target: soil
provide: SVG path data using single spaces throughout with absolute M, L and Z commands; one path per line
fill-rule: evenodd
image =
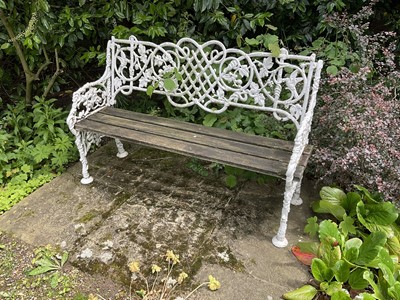
M 128 299 L 128 289 L 113 282 L 104 277 L 96 276 L 90 276 L 75 268 L 67 262 L 64 266 L 61 272 L 65 279 L 60 282 L 57 288 L 53 289 L 50 285 L 49 274 L 30 276 L 27 273 L 34 268 L 32 261 L 35 256 L 35 247 L 0 231 L 0 299 L 30 299 L 34 300 L 65 299 L 81 300 L 88 299 L 90 294 L 96 296 L 100 299 L 113 299 L 117 300 Z

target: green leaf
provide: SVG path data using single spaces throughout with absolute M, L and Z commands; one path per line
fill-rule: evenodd
M 353 238 L 351 239 L 346 241 L 344 251 L 344 255 L 347 260 L 351 262 L 355 262 L 359 255 L 359 250 L 362 244 L 362 240 L 358 238 Z
M 7 43 L 3 43 L 0 48 L 1 50 L 5 50 L 5 49 L 9 48 L 10 44 L 11 43 L 5 42 Z
M 260 44 L 261 43 L 258 39 L 252 38 L 245 38 L 246 43 L 251 46 L 256 46 Z
M 361 299 L 366 300 L 375 300 L 377 299 L 370 294 L 368 293 L 362 293 L 358 295 L 363 298 L 359 298 Z
M 357 217 L 361 224 L 365 226 L 368 230 L 372 232 L 376 232 L 380 231 L 385 233 L 389 238 L 394 236 L 394 231 L 392 227 L 393 222 L 397 219 L 398 214 L 394 209 L 393 211 L 393 206 L 390 202 L 389 205 L 385 204 L 389 202 L 384 203 L 368 204 L 364 204 L 363 202 L 359 202 L 357 206 Z M 387 220 L 384 220 L 386 216 Z
M 342 203 L 343 208 L 348 212 L 346 213 L 350 216 L 352 216 L 356 215 L 356 209 L 358 202 L 362 201 L 361 200 L 361 196 L 358 193 L 354 192 L 350 192 L 346 194 L 346 199 L 343 200 Z
M 349 294 L 342 290 L 338 291 L 337 291 L 331 295 L 331 300 L 351 300 L 351 296 L 350 298 Z
M 334 275 L 337 281 L 343 283 L 348 281 L 350 274 L 350 267 L 348 263 L 343 260 L 340 260 L 336 262 L 332 269 L 333 269 Z
M 51 288 L 55 289 L 58 285 L 60 277 L 60 276 L 59 272 L 55 272 L 51 277 L 50 280 L 50 284 Z
M 319 243 L 315 242 L 300 242 L 296 245 L 301 249 L 299 250 L 305 253 L 311 253 L 317 255 L 318 251 Z
M 67 261 L 69 257 L 69 256 L 68 252 L 64 251 L 61 259 L 61 267 L 64 266 L 64 265 Z
M 363 216 L 366 222 L 371 223 L 378 225 L 389 225 L 395 222 L 398 217 L 398 213 L 396 207 L 390 202 L 382 202 L 384 203 L 370 204 L 365 204 L 360 212 Z M 361 208 L 361 205 L 356 206 Z
M 359 185 L 355 185 L 356 188 L 364 194 L 365 198 L 366 201 L 367 199 L 369 203 L 376 203 L 380 202 L 376 199 L 374 197 L 367 189 Z
M 179 72 L 177 68 L 174 68 L 174 71 L 175 77 L 178 82 L 181 81 L 182 81 L 183 78 L 181 73 Z
M 5 9 L 7 9 L 6 5 L 4 1 L 5 0 L 0 0 L 0 8 Z
M 316 288 L 310 285 L 306 285 L 302 287 L 293 291 L 286 293 L 283 296 L 284 299 L 289 300 L 312 300 L 318 292 Z
M 321 200 L 313 203 L 312 206 L 313 211 L 317 213 L 328 213 L 333 215 L 337 220 L 341 221 L 346 213 L 345 209 L 340 205 L 339 204 L 335 204 L 327 200 Z
M 172 91 L 176 89 L 177 87 L 177 85 L 173 79 L 169 78 L 165 78 L 164 81 L 164 88 L 168 91 Z
M 304 229 L 304 232 L 309 234 L 312 237 L 317 235 L 319 227 L 317 220 L 318 222 L 318 220 L 316 216 L 315 216 L 307 219 L 307 224 Z
M 327 237 L 329 237 L 333 238 L 338 242 L 342 241 L 341 240 L 340 233 L 337 226 L 339 226 L 337 224 L 330 220 L 325 220 L 321 222 L 319 226 L 319 236 L 320 240 L 322 240 Z
M 354 235 L 356 234 L 356 227 L 352 224 L 354 224 L 354 219 L 351 217 L 349 217 L 346 215 L 343 216 L 343 220 L 339 225 L 339 227 L 342 231 L 345 236 L 346 236 L 350 233 Z
M 399 239 L 396 236 L 388 238 L 386 245 L 386 246 L 390 252 L 391 253 L 399 257 L 400 257 L 400 244 Z
M 366 265 L 377 257 L 381 249 L 386 242 L 386 236 L 384 233 L 380 232 L 373 232 L 366 238 L 365 239 L 359 250 L 359 255 L 356 261 L 356 263 L 362 265 Z
M 327 67 L 326 70 L 327 73 L 333 76 L 337 75 L 339 70 L 338 69 L 335 65 L 331 65 Z
M 333 277 L 333 273 L 331 269 L 327 267 L 327 265 L 322 260 L 318 258 L 314 258 L 311 265 L 311 272 L 315 279 L 321 282 L 326 281 L 331 281 Z
M 363 278 L 368 281 L 369 284 L 372 288 L 374 292 L 373 296 L 374 295 L 377 299 L 383 300 L 387 298 L 383 295 L 383 294 L 379 286 L 375 281 L 374 278 L 374 274 L 370 271 L 369 270 L 363 272 Z
M 346 200 L 346 195 L 342 190 L 338 188 L 328 187 L 323 187 L 320 192 L 320 196 L 322 200 L 326 200 L 333 204 L 340 205 Z
M 328 284 L 324 289 L 327 295 L 331 296 L 335 294 L 340 291 L 342 291 L 342 284 L 339 282 L 333 281 L 335 282 L 328 283 Z
M 378 259 L 378 263 L 382 263 L 386 265 L 392 273 L 393 272 L 395 271 L 395 263 L 393 262 L 393 258 L 389 253 L 388 249 L 387 249 L 384 247 L 383 247 L 380 252 L 377 259 Z M 397 268 L 397 263 L 396 266 Z
M 368 281 L 363 278 L 364 269 L 359 268 L 354 270 L 350 273 L 349 280 L 350 281 L 348 281 L 352 289 L 357 290 L 361 290 L 365 289 L 369 285 Z
M 146 90 L 146 94 L 150 97 L 151 97 L 155 89 L 156 88 L 152 85 L 149 85 Z
M 320 245 L 318 253 L 318 257 L 323 260 L 326 265 L 330 268 L 332 268 L 336 263 L 338 261 L 341 259 L 341 250 L 339 246 L 333 246 L 336 242 L 334 238 L 330 237 L 322 239 Z
M 388 288 L 388 293 L 392 298 L 392 299 L 396 300 L 400 300 L 400 282 L 398 281 L 396 282 L 395 282 L 393 286 Z
M 269 45 L 268 43 L 268 48 L 271 52 L 273 57 L 279 57 L 280 53 L 280 48 L 278 43 L 270 43 Z
M 28 273 L 29 276 L 34 276 L 46 273 L 50 271 L 52 271 L 56 269 L 54 266 L 50 266 L 46 265 L 47 266 L 39 266 L 35 268 L 29 272 Z
M 203 120 L 203 125 L 207 126 L 208 127 L 212 127 L 217 120 L 218 119 L 216 115 L 217 114 L 210 113 L 206 115 Z
M 234 188 L 237 184 L 237 177 L 234 175 L 228 175 L 225 180 L 226 185 L 230 188 Z
M 389 285 L 389 286 L 393 286 L 396 281 L 396 280 L 393 273 L 386 264 L 382 263 L 379 263 L 378 265 L 380 270 L 382 271 L 383 277 Z

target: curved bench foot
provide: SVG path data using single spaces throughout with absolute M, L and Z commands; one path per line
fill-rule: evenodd
M 90 177 L 84 178 L 81 179 L 81 183 L 85 185 L 89 184 L 93 182 L 93 177 L 89 176 Z
M 121 141 L 119 140 L 121 139 L 115 139 L 115 142 L 118 150 L 117 157 L 119 158 L 123 158 L 127 156 L 128 154 L 127 150 L 126 152 Z
M 274 236 L 272 240 L 273 245 L 279 248 L 283 248 L 287 246 L 288 244 L 288 240 L 286 238 L 280 239 L 276 236 Z
M 303 200 L 299 197 L 295 198 L 294 197 L 291 201 L 291 204 L 297 206 L 301 205 L 303 202 Z
M 128 156 L 128 152 L 126 151 L 122 152 L 118 152 L 116 156 L 119 158 L 123 158 L 127 156 Z

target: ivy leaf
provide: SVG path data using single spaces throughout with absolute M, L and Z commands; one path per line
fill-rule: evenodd
M 306 285 L 302 287 L 293 291 L 286 293 L 283 296 L 284 299 L 289 300 L 312 300 L 318 292 L 316 288 L 310 285 Z
M 317 221 L 318 221 L 317 217 L 315 216 L 307 219 L 307 224 L 304 229 L 304 232 L 309 234 L 312 237 L 316 236 L 318 232 L 319 226 Z

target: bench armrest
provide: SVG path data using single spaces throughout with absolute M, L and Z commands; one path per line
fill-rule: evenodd
M 110 83 L 110 69 L 106 67 L 106 70 L 102 77 L 96 81 L 87 83 L 83 86 L 73 93 L 72 102 L 72 107 L 68 116 L 67 121 L 70 130 L 75 134 L 75 123 L 81 120 L 107 106 L 112 105 L 111 101 L 110 92 L 111 88 Z

